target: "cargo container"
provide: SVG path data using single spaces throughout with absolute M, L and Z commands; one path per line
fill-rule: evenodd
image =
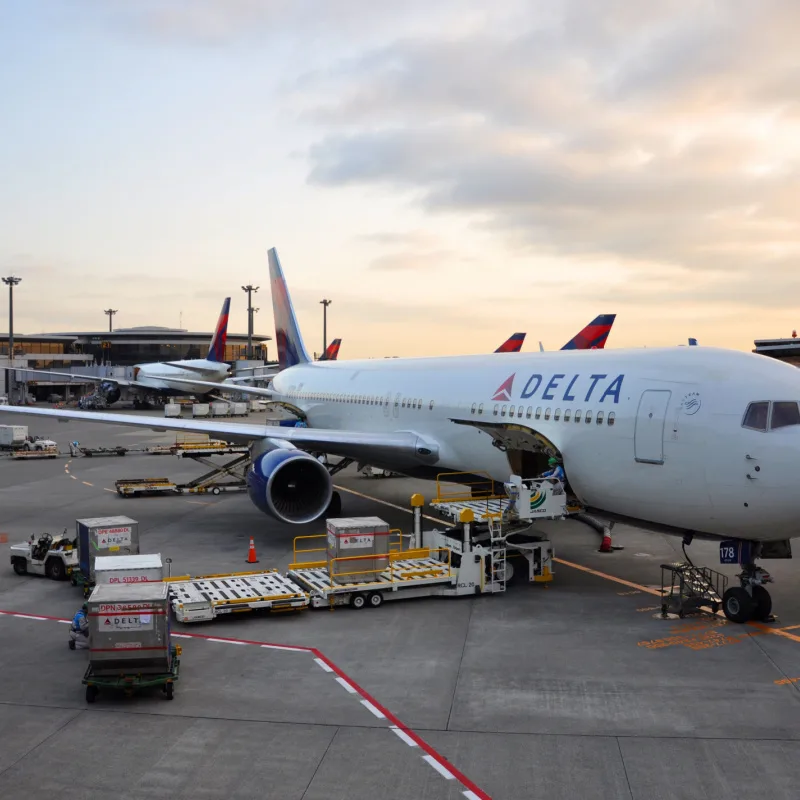
M 131 584 L 136 583 L 159 582 L 163 580 L 163 566 L 160 554 L 140 554 L 136 555 L 108 556 L 95 558 L 95 584 Z
M 23 425 L 0 425 L 0 448 L 5 449 L 9 449 L 23 446 L 27 440 L 28 434 L 28 427 Z
M 176 403 L 167 403 L 164 407 L 164 413 L 165 417 L 177 418 L 181 416 L 181 406 Z
M 390 528 L 388 523 L 377 517 L 361 517 L 357 518 L 329 518 L 326 523 L 328 572 L 335 582 L 354 583 L 377 580 L 379 574 L 389 567 L 389 548 Z
M 215 401 L 211 403 L 211 416 L 217 417 L 224 416 L 229 416 L 231 412 L 231 407 L 228 402 L 220 401 Z
M 248 404 L 245 402 L 234 402 L 230 404 L 230 412 L 231 416 L 248 416 Z
M 256 412 L 260 411 L 264 409 L 265 405 L 262 401 L 256 400 L 249 400 L 249 408 L 250 412 Z
M 103 584 L 95 586 L 88 600 L 89 636 L 89 663 L 92 674 L 96 676 L 127 674 L 164 674 L 169 672 L 171 663 L 168 584 L 159 582 L 124 585 Z
M 209 415 L 210 408 L 208 403 L 197 403 L 192 405 L 192 417 L 205 417 Z
M 134 555 L 139 553 L 139 539 L 138 522 L 124 516 L 89 518 L 76 520 L 80 570 L 86 580 L 94 581 L 95 560 L 98 556 L 121 555 Z

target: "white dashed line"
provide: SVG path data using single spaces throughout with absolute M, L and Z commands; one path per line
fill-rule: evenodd
M 464 797 L 465 797 L 469 800 L 480 800 L 479 796 L 470 790 L 465 790 L 463 793 Z
M 454 780 L 455 776 L 447 769 L 443 766 L 432 756 L 427 754 L 422 758 L 446 779 L 449 780 Z
M 390 729 L 403 741 L 410 747 L 418 747 L 417 743 L 403 730 L 396 726 L 390 726 Z
M 354 694 L 356 693 L 356 689 L 352 687 L 350 683 L 340 677 L 336 677 L 336 681 L 342 685 L 349 693 Z
M 194 638 L 187 635 L 183 634 L 171 633 L 172 638 Z
M 327 672 L 333 672 L 332 668 L 327 665 L 321 658 L 315 657 L 314 660 L 321 668 Z
M 73 475 L 70 474 L 69 477 L 74 480 L 77 480 L 77 477 Z
M 103 490 L 109 492 L 113 493 L 117 493 L 116 490 L 111 489 L 107 488 L 103 488 Z
M 83 484 L 91 487 L 95 485 L 89 482 L 83 481 L 82 482 Z
M 286 647 L 278 645 L 264 644 L 259 646 L 265 649 L 279 650 L 293 652 L 308 652 L 308 650 L 303 648 L 295 647 Z
M 362 699 L 360 702 L 375 716 L 380 719 L 386 719 L 385 715 L 378 709 L 368 700 Z
M 29 619 L 39 620 L 44 621 L 48 621 L 47 617 L 23 614 L 14 614 L 13 616 L 20 618 Z

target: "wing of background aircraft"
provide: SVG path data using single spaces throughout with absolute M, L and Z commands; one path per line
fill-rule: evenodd
M 495 353 L 508 352 L 520 352 L 526 335 L 524 332 L 516 332 L 510 337 L 494 351 Z
M 238 383 L 232 383 L 233 378 L 224 383 L 212 382 L 199 380 L 170 378 L 170 383 L 184 384 L 209 388 L 209 390 L 228 391 L 251 395 L 257 397 L 262 397 L 269 398 L 273 397 L 274 393 L 271 389 L 242 385 Z M 246 378 L 242 380 L 251 380 L 254 378 Z M 256 379 L 261 376 L 255 376 Z
M 109 377 L 102 377 L 59 372 L 47 370 L 39 370 L 31 368 L 19 367 L 15 367 L 12 371 L 32 373 L 55 377 L 63 377 L 76 381 L 100 383 L 113 383 L 120 386 L 145 386 L 136 381 Z M 5 371 L 10 371 L 12 367 L 4 367 Z

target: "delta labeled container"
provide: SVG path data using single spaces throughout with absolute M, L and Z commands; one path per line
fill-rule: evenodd
M 160 554 L 139 554 L 137 555 L 107 556 L 95 558 L 95 581 L 97 585 L 104 584 L 125 584 L 159 582 L 163 580 L 163 566 Z
M 125 555 L 134 555 L 139 553 L 139 537 L 138 522 L 125 516 L 89 518 L 76 520 L 80 571 L 90 582 L 94 580 L 95 561 L 98 556 Z
M 92 673 L 97 676 L 143 674 L 161 674 L 170 672 L 170 624 L 168 610 L 168 584 L 161 582 L 129 584 L 101 584 L 96 586 L 88 600 L 89 640 L 89 659 Z
M 390 568 L 389 547 L 390 528 L 388 523 L 377 517 L 360 517 L 356 518 L 331 518 L 326 521 L 328 572 L 337 583 L 355 583 L 375 581 L 380 573 Z

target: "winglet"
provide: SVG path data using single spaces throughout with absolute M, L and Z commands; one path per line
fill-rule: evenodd
M 494 351 L 495 353 L 516 352 L 520 352 L 527 333 L 516 332 L 510 337 Z
M 323 354 L 319 359 L 321 361 L 333 361 L 337 360 L 338 355 L 342 339 L 334 339 L 328 346 Z
M 225 361 L 225 355 L 230 303 L 231 298 L 229 297 L 224 300 L 222 308 L 210 345 L 206 359 L 215 362 L 221 362 Z
M 689 338 L 688 340 L 689 346 L 698 346 L 698 342 L 696 338 Z
M 545 352 L 542 341 L 540 339 L 539 344 L 539 351 L 541 352 Z
M 279 362 L 281 369 L 286 368 L 310 361 L 301 336 L 293 307 L 276 249 L 271 247 L 268 254 L 271 284 L 271 288 Z
M 603 349 L 615 320 L 616 314 L 602 314 L 597 317 L 561 348 L 563 350 L 580 349 Z

